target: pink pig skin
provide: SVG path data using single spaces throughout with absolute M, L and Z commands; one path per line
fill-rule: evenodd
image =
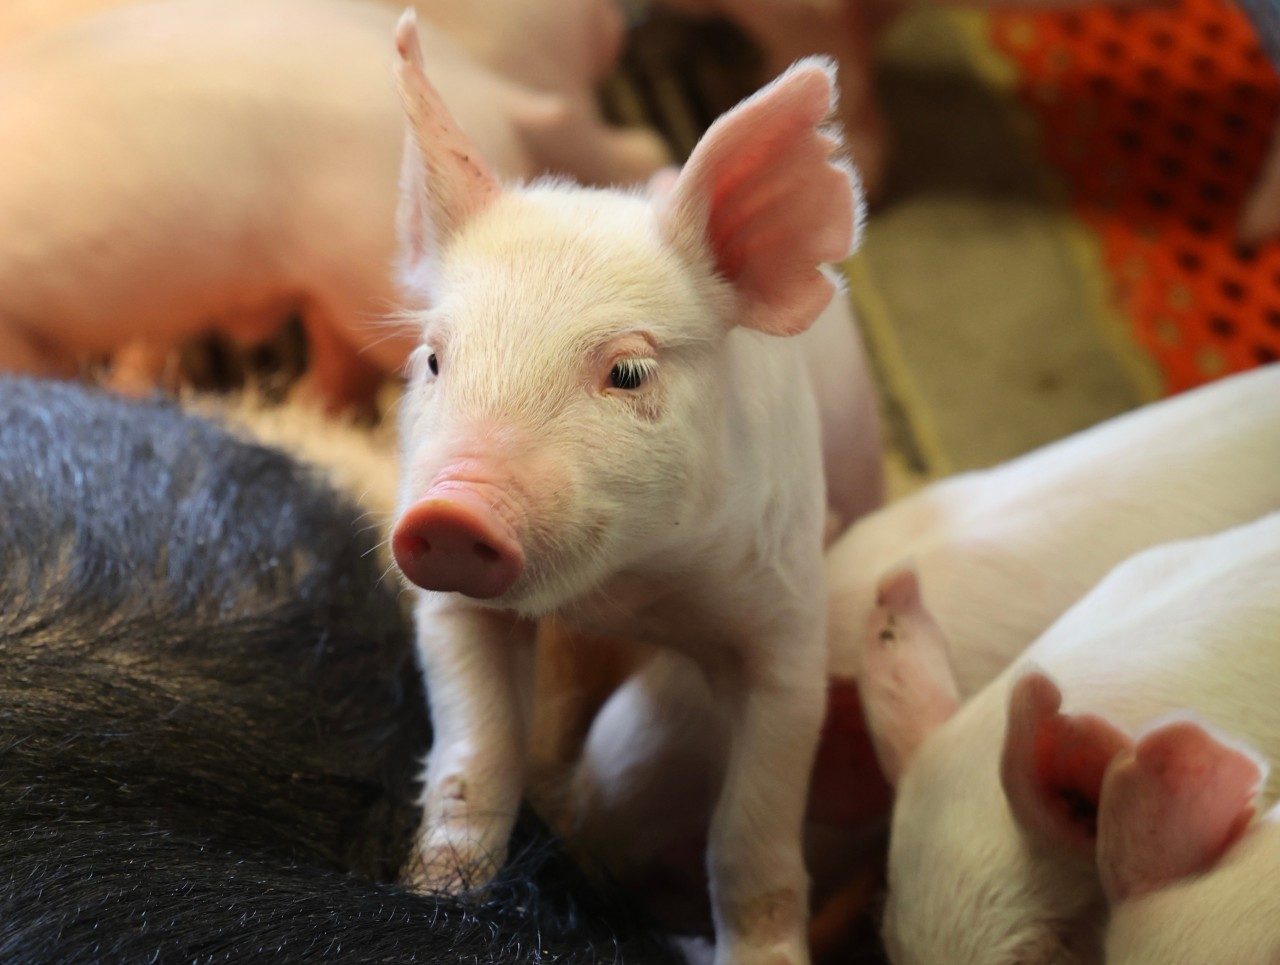
M 1276 946 L 1274 868 L 1251 863 L 1250 847 L 1275 857 L 1274 844 L 1246 830 L 1256 808 L 1275 805 L 1280 781 L 1231 738 L 1243 739 L 1270 759 L 1280 753 L 1279 650 L 1280 512 L 1230 530 L 1148 548 L 1119 564 L 988 686 L 956 711 L 944 637 L 936 625 L 909 617 L 922 602 L 887 601 L 868 624 L 863 693 L 877 738 L 902 762 L 891 832 L 884 938 L 895 964 L 1013 960 L 1028 965 L 1097 961 L 1120 962 L 1273 962 Z M 1107 938 L 1106 896 L 1118 904 L 1117 933 Z M 1185 898 L 1182 921 L 1174 919 L 1180 890 Z
M 213 326 L 246 343 L 263 339 L 291 310 L 300 313 L 309 334 L 315 385 L 335 405 L 364 399 L 383 374 L 398 371 L 414 341 L 382 321 L 395 305 L 391 268 L 395 252 L 395 196 L 403 134 L 385 43 L 395 16 L 385 7 L 337 0 L 175 0 L 113 11 L 12 47 L 0 68 L 0 218 L 0 363 L 11 370 L 67 375 L 82 358 L 140 345 L 156 355 Z M 517 87 L 482 68 L 437 32 L 426 34 L 433 75 L 470 134 L 504 176 L 520 178 L 578 159 L 583 177 L 626 180 L 647 175 L 663 158 L 637 156 L 629 139 L 619 142 L 566 109 L 560 97 Z M 547 140 L 555 142 L 557 157 L 548 161 L 537 150 Z
M 878 397 L 857 322 L 851 305 L 842 291 L 807 332 L 799 337 L 820 417 L 824 472 L 829 513 L 828 536 L 833 538 L 859 518 L 880 507 L 885 496 Z
M 648 665 L 614 694 L 591 727 L 583 757 L 575 769 L 557 829 L 632 888 L 647 895 L 663 921 L 675 927 L 695 927 L 699 892 L 705 886 L 701 848 L 724 765 L 726 720 L 708 710 L 714 702 L 700 673 L 677 655 L 656 654 Z M 809 331 L 795 338 L 802 347 L 820 416 L 828 508 L 828 535 L 834 535 L 881 505 L 884 491 L 878 401 L 855 318 L 847 298 L 838 295 Z M 889 812 L 874 760 L 858 753 L 865 747 L 854 682 L 836 682 L 837 718 L 830 718 L 819 748 L 819 788 L 843 797 L 811 801 L 807 838 L 807 866 L 818 893 L 838 880 L 852 863 L 866 854 L 866 845 Z
M 884 28 L 906 5 L 895 0 L 661 0 L 667 6 L 690 13 L 723 16 L 737 25 L 764 50 L 766 73 L 775 73 L 800 57 L 820 53 L 834 57 L 839 65 L 840 93 L 840 113 L 845 139 L 869 195 L 874 198 L 883 184 L 887 154 L 886 128 L 874 96 L 873 46 Z

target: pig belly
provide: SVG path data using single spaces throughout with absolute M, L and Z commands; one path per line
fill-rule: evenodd
M 126 4 L 137 0 L 6 0 L 0 6 L 0 48 L 29 36 L 60 27 L 86 16 Z
M 244 343 L 260 341 L 291 311 L 355 344 L 381 341 L 376 322 L 391 304 L 395 193 L 402 127 L 385 67 L 385 14 L 367 24 L 341 5 L 279 3 L 254 10 L 230 3 L 231 15 L 197 34 L 183 28 L 179 15 L 212 16 L 222 5 L 210 2 L 156 8 L 155 24 L 127 10 L 15 50 L 0 74 L 0 217 L 0 329 L 28 332 L 37 343 L 67 357 L 109 353 L 128 341 L 171 346 L 214 328 Z M 312 49 L 303 57 L 257 48 L 291 12 L 309 13 L 299 44 Z M 377 352 L 376 363 L 390 369 L 402 362 L 403 344 Z M 317 77 L 320 65 L 349 62 L 340 79 Z M 303 113 L 289 90 L 313 92 Z M 148 27 L 159 33 L 153 42 L 143 42 Z

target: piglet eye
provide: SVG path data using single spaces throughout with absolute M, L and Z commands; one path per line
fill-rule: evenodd
M 609 382 L 611 388 L 623 390 L 634 390 L 640 388 L 653 372 L 656 367 L 654 360 L 647 358 L 629 358 L 620 360 L 613 365 L 610 372 Z

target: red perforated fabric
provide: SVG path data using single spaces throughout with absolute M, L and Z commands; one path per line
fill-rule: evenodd
M 1119 310 L 1131 321 L 1136 341 L 1157 360 L 1169 393 L 1280 358 L 1280 243 L 1271 242 L 1250 251 L 1235 244 L 1235 227 L 1242 203 L 1262 164 L 1280 110 L 1280 82 L 1244 14 L 1228 0 L 1183 0 L 1172 7 L 1126 10 L 1096 8 L 1075 12 L 994 14 L 990 19 L 993 42 L 1019 68 L 1019 96 L 1037 117 L 1045 156 L 1063 176 L 1075 214 L 1099 236 Z

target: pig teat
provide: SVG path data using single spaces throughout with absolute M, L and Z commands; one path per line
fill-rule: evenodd
M 392 536 L 392 548 L 397 565 L 410 581 L 425 589 L 446 592 L 458 592 L 471 597 L 485 599 L 497 597 L 508 591 L 522 573 L 524 553 L 515 529 L 496 509 L 481 487 L 472 484 L 447 482 L 434 485 L 423 499 L 409 507 L 395 526 Z

